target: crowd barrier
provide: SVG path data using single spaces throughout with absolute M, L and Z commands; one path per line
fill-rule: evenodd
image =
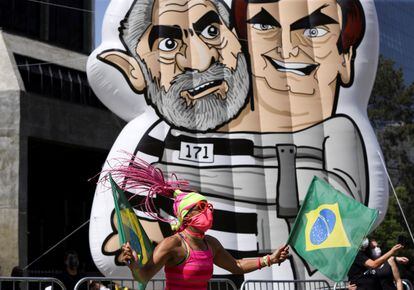
M 276 280 L 272 281 L 260 280 L 245 280 L 241 286 L 240 290 L 327 290 L 331 289 L 331 288 L 328 282 L 324 280 Z
M 0 277 L 0 290 L 43 290 L 47 289 L 48 290 L 66 290 L 64 284 L 59 280 L 54 278 L 42 277 Z
M 402 279 L 403 289 L 406 290 L 414 290 L 414 288 L 412 284 L 409 280 L 405 279 Z
M 260 280 L 246 280 L 241 286 L 240 290 L 326 290 L 330 289 L 337 290 L 343 290 L 347 289 L 347 282 L 335 283 L 332 288 L 326 280 L 276 280 L 272 281 Z M 56 278 L 40 277 L 0 277 L 0 290 L 66 290 L 64 284 Z M 119 290 L 138 289 L 138 285 L 136 281 L 132 279 L 120 278 L 92 277 L 85 277 L 76 284 L 74 290 L 90 289 L 92 282 L 104 285 L 107 289 L 114 290 Z M 237 288 L 231 280 L 214 278 L 209 281 L 208 290 L 237 290 Z M 146 290 L 163 290 L 165 287 L 165 279 L 152 279 L 147 285 Z M 402 279 L 404 290 L 414 290 L 412 283 L 408 280 Z
M 103 285 L 107 288 L 111 290 L 119 290 L 134 289 L 138 289 L 138 283 L 133 279 L 122 278 L 114 277 L 110 278 L 102 277 L 86 277 L 78 281 L 78 282 L 75 286 L 75 290 L 89 289 L 90 285 L 93 283 L 98 283 Z M 214 278 L 209 281 L 207 290 L 237 290 L 237 288 L 231 280 L 227 279 L 222 279 Z M 151 279 L 147 285 L 146 290 L 164 290 L 165 286 L 165 279 Z
M 347 282 L 338 282 L 334 284 L 333 289 L 334 290 L 344 290 L 348 289 L 347 287 L 349 283 Z

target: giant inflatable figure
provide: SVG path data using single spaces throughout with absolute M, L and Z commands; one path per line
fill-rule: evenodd
M 373 0 L 235 0 L 224 2 L 220 0 L 115 0 L 110 3 L 104 19 L 102 43 L 88 59 L 88 76 L 94 91 L 107 107 L 129 122 L 118 137 L 108 157 L 104 170 L 126 150 L 168 172 L 187 180 L 214 203 L 214 226 L 208 233 L 216 237 L 236 258 L 268 253 L 278 245 L 284 243 L 313 176 L 322 177 L 339 190 L 372 208 L 380 209 L 381 220 L 387 208 L 388 190 L 385 174 L 380 161 L 378 144 L 367 117 L 367 104 L 375 77 L 378 54 L 378 26 Z M 128 268 L 118 262 L 119 246 L 110 187 L 100 183 L 96 189 L 90 223 L 90 246 L 95 263 L 105 275 L 129 276 Z M 246 275 L 243 279 L 304 279 L 320 275 L 294 254 L 288 263 Z M 169 226 L 147 216 L 137 197 L 131 200 L 148 235 L 155 242 L 172 233 Z M 164 216 L 171 215 L 171 202 L 159 197 L 156 203 Z M 220 276 L 229 274 L 217 268 L 214 274 Z

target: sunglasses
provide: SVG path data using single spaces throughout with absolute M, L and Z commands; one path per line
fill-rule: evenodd
M 195 210 L 200 211 L 198 212 L 203 212 L 209 209 L 212 211 L 213 211 L 213 206 L 212 204 L 207 202 L 208 201 L 199 201 L 191 208 L 190 212 L 194 211 Z

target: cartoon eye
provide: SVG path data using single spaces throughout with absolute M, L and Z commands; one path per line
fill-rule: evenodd
M 274 27 L 274 26 L 267 24 L 255 23 L 254 25 L 253 23 L 253 28 L 257 30 L 264 31 L 270 30 L 275 28 Z
M 217 37 L 220 33 L 219 28 L 213 25 L 210 25 L 205 28 L 204 29 L 201 33 L 202 36 L 207 39 L 213 39 Z
M 329 31 L 323 28 L 314 27 L 314 28 L 307 29 L 304 31 L 304 35 L 307 37 L 312 38 L 321 37 L 327 34 Z
M 178 45 L 178 44 L 174 39 L 170 38 L 165 38 L 159 42 L 158 48 L 163 51 L 173 51 Z

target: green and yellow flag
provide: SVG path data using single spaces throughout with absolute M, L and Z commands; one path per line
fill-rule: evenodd
M 378 215 L 378 211 L 367 207 L 355 200 L 338 191 L 330 185 L 321 179 L 314 177 L 294 224 L 287 243 L 292 246 L 301 257 L 331 280 L 338 282 L 343 281 L 347 274 L 354 260 L 363 239 L 369 232 Z
M 151 257 L 153 250 L 153 245 L 142 226 L 128 201 L 123 190 L 119 188 L 119 187 L 113 179 L 111 175 L 108 176 L 111 184 L 114 200 L 118 231 L 120 246 L 129 241 L 132 249 L 135 250 L 138 256 L 138 262 L 140 266 L 145 265 Z M 140 283 L 139 289 L 145 289 L 146 284 Z

